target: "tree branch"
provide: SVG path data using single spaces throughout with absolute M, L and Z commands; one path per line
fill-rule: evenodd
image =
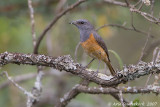
M 140 11 L 137 9 L 130 8 L 130 11 L 133 12 L 138 13 L 142 16 L 147 20 L 158 25 L 160 25 L 160 20 L 157 18 L 148 13 Z
M 86 87 L 88 87 L 89 83 L 89 81 L 85 80 L 83 80 L 80 84 L 76 84 L 71 90 L 72 91 L 70 91 L 65 94 L 63 98 L 60 98 L 60 99 L 59 103 L 58 101 L 55 107 L 64 107 L 74 98 L 79 94 L 82 92 L 77 89 L 81 88 L 81 86 Z M 120 101 L 120 99 L 118 95 L 114 93 L 111 93 L 109 94 L 117 100 Z M 129 104 L 128 103 L 123 97 L 123 101 L 125 104 Z M 130 107 L 128 105 L 125 106 Z
M 63 70 L 67 72 L 69 72 L 82 78 L 96 83 L 103 86 L 107 86 L 112 87 L 121 83 L 124 83 L 130 80 L 133 80 L 142 76 L 151 74 L 152 73 L 160 73 L 160 62 L 159 58 L 158 61 L 153 64 L 152 62 L 148 63 L 140 61 L 137 65 L 130 65 L 122 70 L 120 71 L 116 71 L 118 72 L 116 76 L 112 77 L 113 76 L 108 76 L 101 73 L 96 74 L 96 72 L 90 70 L 86 70 L 84 67 L 77 63 L 74 63 L 70 55 L 68 55 L 56 57 L 47 56 L 43 55 L 29 54 L 11 53 L 6 52 L 0 54 L 0 66 L 2 66 L 10 63 L 17 64 L 24 64 L 41 66 L 52 67 L 61 71 Z
M 158 86 L 148 85 L 148 86 L 141 88 L 143 87 L 136 88 L 138 87 L 123 87 L 115 88 L 109 87 L 111 88 L 107 88 L 99 87 L 101 88 L 95 87 L 91 87 L 81 86 L 77 87 L 77 90 L 80 92 L 92 94 L 106 94 L 115 93 L 119 93 L 120 89 L 121 90 L 123 94 L 129 94 L 127 93 L 132 94 L 147 93 L 152 93 L 159 94 L 160 92 L 160 86 Z
M 111 0 L 104 0 L 105 3 L 108 3 L 121 6 L 124 7 L 128 7 L 128 5 L 126 3 L 117 1 Z
M 128 27 L 128 28 L 122 25 L 116 24 L 103 24 L 105 25 L 101 26 L 96 29 L 97 31 L 105 27 L 110 27 L 108 26 L 120 28 L 126 30 L 134 31 L 142 34 L 147 35 L 148 33 L 144 31 L 131 27 Z M 151 35 L 149 36 L 153 37 L 155 36 Z
M 117 1 L 109 0 L 104 0 L 105 3 L 108 3 L 120 6 L 125 7 L 131 8 L 130 9 L 130 11 L 133 12 L 140 14 L 142 16 L 147 20 L 158 25 L 160 25 L 160 20 L 152 15 L 148 13 L 140 11 L 140 10 L 135 8 L 134 5 L 127 5 L 126 3 Z
M 70 100 L 71 102 L 71 99 L 75 98 L 77 95 L 81 93 L 82 92 L 78 92 L 77 89 L 79 86 L 80 85 L 84 86 L 88 86 L 89 85 L 89 81 L 85 80 L 81 80 L 83 81 L 79 84 L 76 84 L 70 91 L 65 94 L 63 98 L 60 98 L 60 101 L 56 103 L 58 104 L 55 105 L 55 107 L 65 107 L 69 102 Z

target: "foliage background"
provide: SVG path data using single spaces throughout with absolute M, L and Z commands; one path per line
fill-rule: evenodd
M 68 24 L 70 21 L 80 19 L 87 19 L 96 26 L 94 27 L 97 28 L 105 24 L 119 24 L 123 25 L 125 22 L 126 26 L 131 26 L 131 18 L 130 11 L 126 8 L 110 5 L 103 3 L 97 0 L 90 0 L 84 3 L 77 8 L 63 16 L 49 32 L 46 37 L 42 42 L 40 46 L 40 54 L 45 54 L 53 56 L 57 56 L 62 55 L 69 54 L 74 57 L 75 48 L 79 41 L 79 33 L 77 29 L 73 26 Z M 4 0 L 0 2 L 0 53 L 7 51 L 11 52 L 24 53 L 32 53 L 33 51 L 32 41 L 30 20 L 28 7 L 27 5 L 27 1 L 15 0 Z M 116 51 L 122 60 L 125 65 L 132 64 L 136 64 L 140 58 L 141 52 L 147 37 L 147 35 L 145 35 L 131 31 L 121 29 L 114 27 L 107 27 L 98 31 L 105 41 L 107 45 L 108 49 Z M 64 74 L 66 75 L 58 76 L 55 75 L 51 76 L 45 76 L 43 82 L 43 87 L 42 98 L 47 95 L 47 102 L 41 101 L 40 105 L 36 106 L 49 107 L 54 105 L 56 97 L 61 97 L 66 92 L 70 90 L 70 88 L 80 81 L 82 80 L 70 74 Z M 56 10 L 59 0 L 47 0 L 43 1 L 37 0 L 33 0 L 34 8 L 35 9 L 36 33 L 39 36 L 46 26 L 47 26 L 57 13 L 61 11 Z M 95 95 L 79 94 L 74 100 L 69 103 L 68 107 L 97 107 L 112 104 L 117 101 L 108 95 Z M 7 87 L 1 88 L 0 93 L 0 107 L 24 107 L 26 101 L 25 97 L 18 89 L 11 84 Z M 13 77 L 24 74 L 33 73 L 37 72 L 35 66 L 20 65 L 8 65 L 0 69 L 3 71 L 8 71 L 9 75 Z M 124 95 L 129 101 L 137 100 L 146 104 L 149 102 L 158 102 L 157 107 L 160 102 L 160 98 L 155 95 L 149 94 L 145 94 L 133 95 L 127 94 L 129 95 Z M 134 24 L 137 29 L 141 29 L 147 32 L 150 25 L 151 24 L 138 14 L 134 14 Z M 83 53 L 83 49 L 79 48 L 78 53 L 78 61 L 84 65 L 91 59 Z M 147 77 L 144 77 L 124 85 L 126 86 L 128 85 L 133 86 L 144 86 Z M 24 81 L 19 84 L 24 87 L 28 90 L 31 90 L 35 80 L 35 78 Z M 149 44 L 153 41 L 159 38 L 160 30 L 156 25 L 153 25 L 152 31 L 151 31 L 155 38 L 150 38 Z M 115 69 L 120 69 L 117 60 L 114 55 L 110 53 L 111 60 L 113 65 Z M 160 5 L 160 1 L 156 0 L 154 10 L 154 14 L 157 15 L 159 14 Z M 63 9 L 75 2 L 75 0 L 68 0 L 63 7 Z M 144 60 L 149 62 L 152 58 L 152 50 L 150 50 L 149 56 Z M 91 65 L 91 69 L 96 69 L 98 61 L 96 61 Z M 54 72 L 61 74 L 59 71 L 52 70 L 48 68 L 45 68 L 45 72 L 49 71 Z M 0 76 L 0 84 L 6 81 L 6 78 Z M 141 10 L 148 10 L 149 6 L 144 6 Z M 149 83 L 153 83 L 154 77 L 152 77 Z M 60 89 L 61 91 L 60 95 L 57 95 L 57 93 Z M 104 69 L 104 64 L 101 64 L 101 68 Z M 48 43 L 51 48 L 47 47 Z

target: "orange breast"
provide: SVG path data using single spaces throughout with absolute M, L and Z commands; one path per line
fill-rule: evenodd
M 102 47 L 98 44 L 93 35 L 92 33 L 89 38 L 88 37 L 88 41 L 87 39 L 86 41 L 81 43 L 81 45 L 86 53 L 90 56 L 94 58 L 97 58 L 101 60 L 106 61 L 108 59 L 107 56 L 107 55 Z

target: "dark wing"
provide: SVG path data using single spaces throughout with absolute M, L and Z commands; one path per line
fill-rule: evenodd
M 95 32 L 93 33 L 94 37 L 99 45 L 103 48 L 108 57 L 109 62 L 110 61 L 109 56 L 108 50 L 106 45 L 104 41 L 101 37 L 102 36 L 100 36 Z

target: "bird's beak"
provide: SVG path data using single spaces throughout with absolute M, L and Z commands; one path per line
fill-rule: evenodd
M 76 23 L 76 21 L 73 21 L 68 24 L 72 24 L 75 25 Z

